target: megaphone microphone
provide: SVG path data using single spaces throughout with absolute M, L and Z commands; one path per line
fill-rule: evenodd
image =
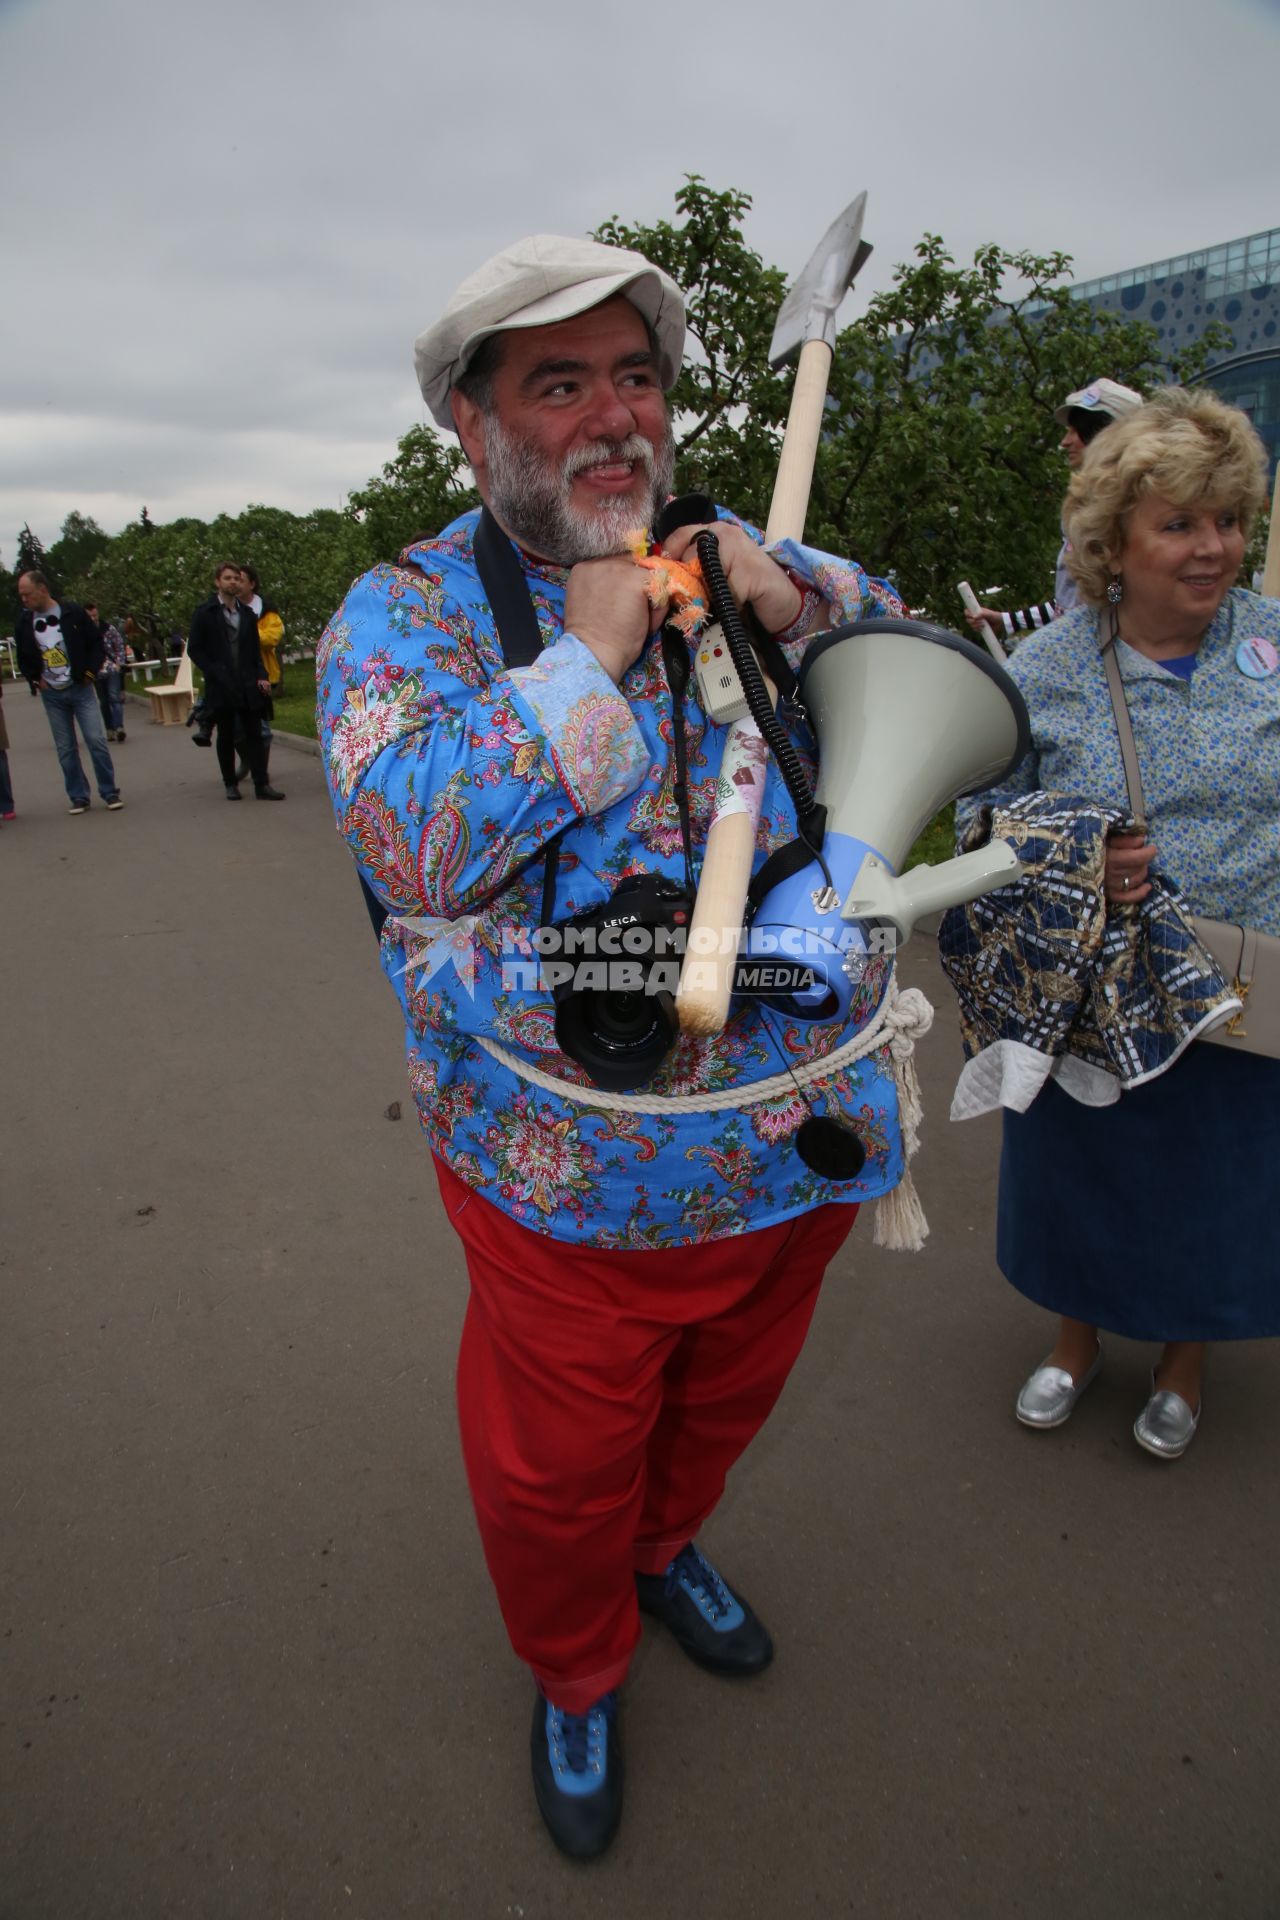
M 664 504 L 654 522 L 653 537 L 659 545 L 673 532 L 684 526 L 708 524 L 714 525 L 718 517 L 714 503 L 708 495 L 690 494 L 673 498 Z

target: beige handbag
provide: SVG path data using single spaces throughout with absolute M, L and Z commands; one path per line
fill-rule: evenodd
M 1201 1040 L 1272 1058 L 1280 1058 L 1280 938 L 1234 923 L 1187 915 L 1195 934 L 1235 994 L 1245 1003 L 1241 1011 L 1199 1035 Z M 1115 636 L 1100 633 L 1101 650 L 1118 732 L 1131 810 L 1138 831 L 1147 832 L 1145 806 L 1135 741 L 1114 645 Z

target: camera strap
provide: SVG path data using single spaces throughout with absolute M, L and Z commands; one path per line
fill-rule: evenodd
M 497 636 L 507 669 L 529 664 L 543 652 L 543 642 L 527 580 L 512 543 L 486 505 L 482 510 L 472 543 L 477 570 L 494 618 Z M 690 672 L 687 642 L 669 625 L 662 630 L 662 657 L 673 706 L 674 797 L 679 811 L 687 886 L 695 891 L 692 834 L 687 781 L 687 751 L 684 726 L 684 697 Z M 561 842 L 567 826 L 540 852 L 545 861 L 541 921 L 545 926 L 552 920 Z
M 543 641 L 528 583 L 513 545 L 486 505 L 482 510 L 472 542 L 477 571 L 493 614 L 497 637 L 507 669 L 530 664 L 543 652 Z M 687 645 L 678 631 L 664 626 L 662 640 L 664 668 L 673 703 L 673 753 L 676 775 L 673 792 L 679 810 L 687 883 L 691 892 L 695 890 L 683 701 L 690 673 Z M 552 919 L 561 840 L 574 821 L 534 856 L 545 860 L 541 922 L 545 925 Z M 385 910 L 365 886 L 366 899 L 377 937 L 387 916 Z
M 532 663 L 543 652 L 543 639 L 524 573 L 512 544 L 486 506 L 482 510 L 473 539 L 473 550 L 478 574 L 494 617 L 495 630 L 507 669 Z M 361 885 L 376 936 L 379 940 L 388 912 L 360 875 Z M 417 574 L 426 571 L 415 562 L 405 560 L 401 564 Z
M 511 541 L 485 505 L 473 538 L 473 551 L 479 576 L 493 613 L 498 640 L 507 670 L 531 664 L 543 652 L 543 640 L 526 577 Z

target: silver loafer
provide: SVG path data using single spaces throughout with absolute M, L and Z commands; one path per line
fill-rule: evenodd
M 1181 1457 L 1189 1447 L 1197 1429 L 1202 1408 L 1193 1413 L 1188 1403 L 1177 1392 L 1156 1389 L 1154 1371 L 1152 1377 L 1152 1394 L 1135 1423 L 1133 1431 L 1136 1442 L 1149 1453 L 1158 1458 L 1171 1460 Z
M 1060 1426 L 1069 1419 L 1080 1397 L 1101 1371 L 1102 1354 L 1100 1345 L 1095 1359 L 1085 1374 L 1076 1382 L 1066 1370 L 1046 1362 L 1036 1369 L 1025 1382 L 1017 1398 L 1015 1411 L 1018 1421 L 1027 1426 L 1044 1429 Z

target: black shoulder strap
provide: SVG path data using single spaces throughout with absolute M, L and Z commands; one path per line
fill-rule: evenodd
M 798 680 L 787 659 L 779 642 L 765 631 L 753 608 L 749 604 L 744 610 L 753 645 L 761 658 L 769 677 L 783 698 L 792 700 L 797 694 Z
M 507 669 L 531 664 L 543 652 L 543 642 L 525 575 L 510 540 L 487 507 L 483 508 L 473 539 L 473 550 L 480 579 L 494 615 L 498 637 Z
M 543 642 L 525 575 L 510 540 L 485 506 L 472 541 L 477 570 L 494 616 L 498 639 L 507 669 L 529 664 L 543 652 Z M 388 914 L 361 875 L 358 877 L 377 938 Z M 550 884 L 554 887 L 554 860 L 547 861 Z

